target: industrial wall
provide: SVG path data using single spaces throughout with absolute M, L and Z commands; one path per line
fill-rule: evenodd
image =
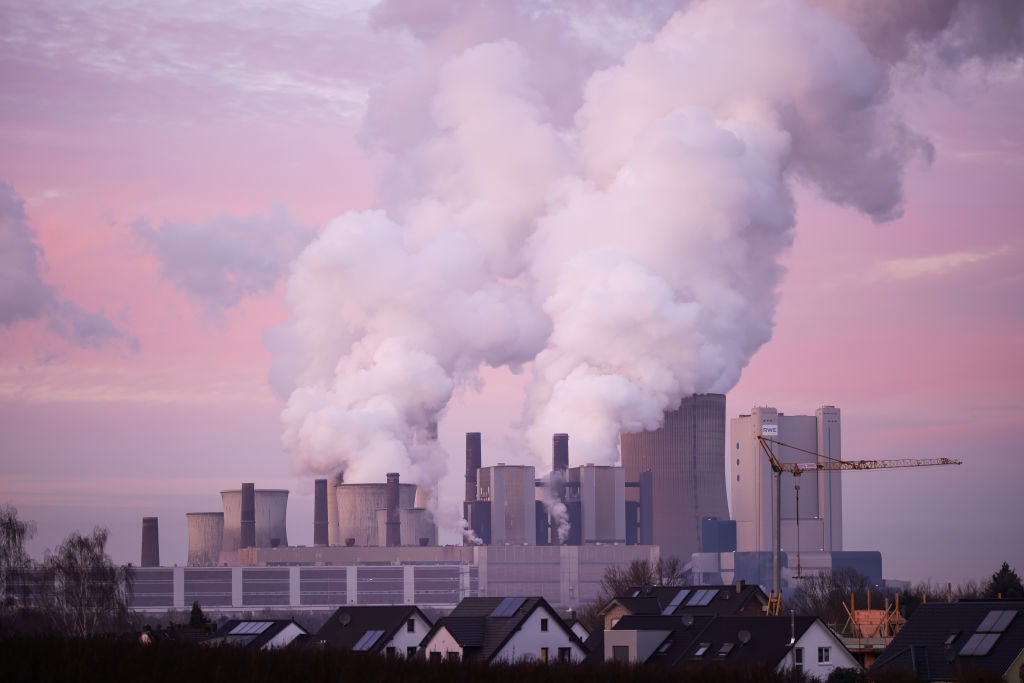
M 653 471 L 653 542 L 660 546 L 663 557 L 674 556 L 684 561 L 700 549 L 701 519 L 705 517 L 729 518 L 725 481 L 724 453 L 725 441 L 725 396 L 721 394 L 698 394 L 684 399 L 678 409 L 666 414 L 663 426 L 657 430 L 621 435 L 621 455 L 627 481 L 639 481 L 641 472 Z M 638 490 L 632 489 L 627 492 L 628 500 L 638 501 Z

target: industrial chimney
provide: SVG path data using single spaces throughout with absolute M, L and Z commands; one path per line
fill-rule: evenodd
M 401 545 L 401 527 L 399 507 L 400 496 L 399 481 L 399 473 L 387 473 L 386 506 L 386 541 L 385 545 L 389 547 L 396 547 Z
M 481 433 L 477 432 L 466 433 L 466 471 L 465 478 L 466 482 L 465 495 L 465 502 L 473 502 L 477 500 L 477 471 L 482 465 Z
M 240 547 L 245 548 L 256 547 L 255 511 L 255 492 L 254 483 L 242 483 L 241 490 L 240 531 Z
M 569 435 L 563 433 L 553 434 L 553 471 L 565 473 L 568 469 L 569 463 L 569 454 L 568 447 Z
M 159 552 L 159 544 L 158 521 L 158 517 L 143 517 L 142 522 L 141 567 L 160 567 Z
M 332 546 L 341 545 L 343 541 L 340 531 L 338 500 L 338 486 L 343 484 L 343 472 L 330 477 L 328 481 L 327 500 L 328 540 L 328 545 Z
M 328 492 L 327 479 L 316 479 L 314 482 L 314 517 L 313 544 L 316 546 L 326 546 L 328 542 Z

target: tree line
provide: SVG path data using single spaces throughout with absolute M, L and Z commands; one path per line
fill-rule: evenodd
M 90 638 L 105 632 L 120 630 L 130 625 L 129 599 L 133 584 L 132 566 L 115 565 L 105 550 L 109 534 L 108 529 L 97 527 L 89 535 L 74 531 L 53 551 L 47 551 L 42 562 L 34 562 L 25 550 L 25 544 L 34 536 L 35 528 L 33 522 L 21 520 L 14 506 L 2 505 L 0 511 L 0 633 L 52 634 L 75 638 Z

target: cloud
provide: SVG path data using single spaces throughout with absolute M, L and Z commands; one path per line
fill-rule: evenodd
M 97 348 L 113 341 L 122 341 L 135 351 L 138 347 L 138 341 L 128 336 L 101 312 L 86 311 L 70 300 L 60 298 L 55 288 L 44 280 L 42 272 L 45 268 L 44 252 L 27 220 L 23 198 L 6 182 L 0 181 L 0 326 L 7 327 L 22 321 L 45 319 L 49 330 L 69 342 L 83 348 Z
M 202 223 L 165 222 L 155 229 L 144 218 L 134 222 L 132 228 L 145 247 L 159 260 L 163 277 L 176 287 L 204 305 L 208 315 L 218 317 L 241 302 L 246 297 L 270 291 L 286 272 L 291 262 L 316 235 L 316 228 L 295 224 L 282 207 L 276 207 L 265 214 L 240 217 L 226 215 L 214 217 Z
M 1011 247 L 1004 246 L 987 250 L 953 252 L 929 256 L 886 260 L 876 264 L 868 279 L 876 282 L 883 281 L 906 280 L 927 277 L 941 276 L 966 267 L 1014 252 Z

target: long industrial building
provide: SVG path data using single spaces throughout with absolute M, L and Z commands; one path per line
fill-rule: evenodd
M 786 415 L 771 407 L 754 407 L 749 415 L 742 415 L 732 420 L 730 456 L 733 462 L 732 499 L 737 538 L 737 552 L 768 552 L 772 550 L 773 504 L 772 472 L 769 461 L 761 449 L 757 436 L 768 435 L 797 449 L 777 445 L 772 448 L 781 462 L 814 463 L 819 459 L 836 460 L 842 457 L 840 409 L 833 406 L 822 406 L 812 415 Z M 812 468 L 796 478 L 786 472 L 781 475 L 781 550 L 795 556 L 798 550 L 803 553 L 843 551 L 841 471 L 819 471 Z
M 730 519 L 725 484 L 724 450 L 725 440 L 725 396 L 721 394 L 697 394 L 683 399 L 678 409 L 666 414 L 663 426 L 656 430 L 621 435 L 621 456 L 627 482 L 640 482 L 642 472 L 651 472 L 653 480 L 652 521 L 654 543 L 660 546 L 662 556 L 679 558 L 685 562 L 701 549 L 701 525 L 704 518 Z M 642 505 L 638 489 L 629 489 L 628 499 Z

